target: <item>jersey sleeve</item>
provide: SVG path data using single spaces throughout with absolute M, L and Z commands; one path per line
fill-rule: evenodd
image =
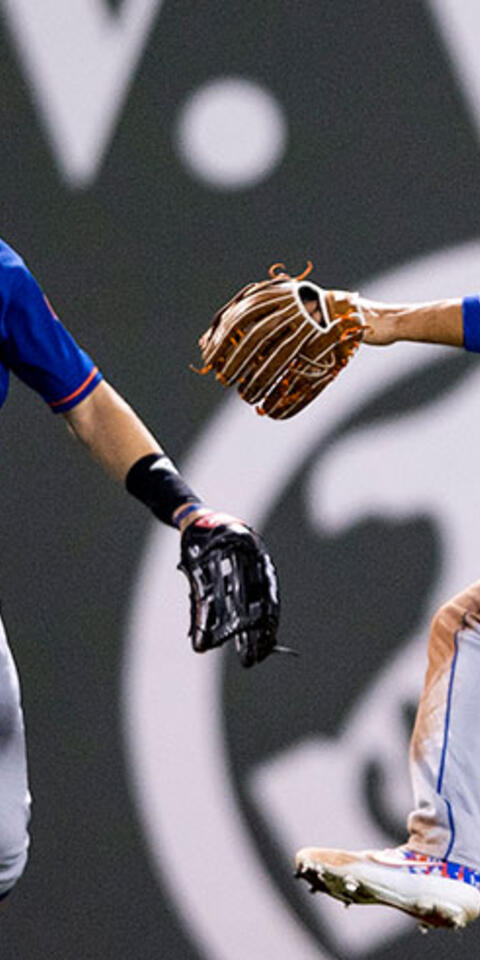
M 101 380 L 102 375 L 88 354 L 80 347 L 55 314 L 38 284 L 27 268 L 23 267 L 16 270 L 9 297 L 4 309 L 2 321 L 2 358 L 10 370 L 42 397 L 54 412 L 64 412 L 75 406 L 89 395 Z

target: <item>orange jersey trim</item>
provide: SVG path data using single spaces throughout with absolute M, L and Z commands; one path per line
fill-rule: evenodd
M 77 389 L 67 396 L 59 400 L 51 402 L 49 405 L 53 407 L 69 402 L 82 393 L 82 392 L 88 385 L 97 374 L 99 372 L 97 367 L 94 367 L 88 376 L 85 380 Z

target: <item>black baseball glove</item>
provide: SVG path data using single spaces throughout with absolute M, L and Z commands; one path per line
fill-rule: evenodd
M 276 636 L 279 620 L 279 599 L 277 573 L 260 537 L 249 527 L 228 515 L 209 513 L 186 528 L 182 535 L 180 569 L 187 576 L 190 587 L 191 620 L 189 633 L 194 651 L 203 652 L 232 640 L 243 667 L 249 667 L 263 660 L 272 652 L 287 649 L 276 646 Z

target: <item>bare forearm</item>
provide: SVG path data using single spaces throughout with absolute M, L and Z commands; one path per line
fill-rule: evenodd
M 144 458 L 150 459 L 149 455 L 158 455 L 163 453 L 161 446 L 134 411 L 110 385 L 103 381 L 88 398 L 65 414 L 68 426 L 89 452 L 112 477 L 124 483 L 132 467 L 137 464 L 136 470 L 145 471 Z M 153 495 L 159 499 L 153 512 L 166 522 L 171 522 L 182 531 L 202 516 L 211 512 L 178 475 L 173 501 L 171 492 L 163 498 L 161 486 L 161 472 L 155 472 L 153 483 Z M 176 470 L 166 456 L 167 472 Z M 137 496 L 137 492 L 127 483 L 127 488 Z M 172 505 L 171 516 L 167 503 Z M 165 499 L 165 513 L 161 506 Z M 188 506 L 188 513 L 184 514 L 184 507 Z M 138 498 L 147 501 L 144 496 Z
M 413 304 L 387 304 L 363 299 L 361 303 L 367 325 L 365 342 L 374 345 L 384 345 L 403 340 L 457 346 L 463 346 L 464 338 L 462 312 L 462 301 L 458 299 L 444 300 Z
M 77 437 L 88 449 L 90 453 L 113 478 L 123 482 L 131 466 L 142 457 L 148 454 L 162 452 L 159 443 L 128 404 L 123 399 L 108 383 L 102 382 L 84 401 L 64 415 L 69 426 Z

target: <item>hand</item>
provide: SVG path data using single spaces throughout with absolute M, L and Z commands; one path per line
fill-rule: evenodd
M 387 345 L 396 341 L 396 322 L 397 318 L 395 308 L 390 305 L 369 300 L 361 297 L 358 302 L 362 310 L 366 324 L 361 342 L 373 345 Z M 322 316 L 318 301 L 314 300 L 307 300 L 304 305 L 307 311 L 317 322 L 321 322 Z
M 280 610 L 278 584 L 275 567 L 259 535 L 239 520 L 228 515 L 207 511 L 182 532 L 180 570 L 186 574 L 190 587 L 191 620 L 189 633 L 194 651 L 204 652 L 232 640 L 242 666 L 249 667 L 261 661 L 274 651 L 282 649 L 275 644 Z
M 391 344 L 397 340 L 397 330 L 398 308 L 388 304 L 377 302 L 361 297 L 358 302 L 364 316 L 366 324 L 361 342 L 378 346 Z M 317 322 L 321 322 L 321 311 L 317 300 L 309 300 L 305 302 L 305 307 L 308 312 Z

